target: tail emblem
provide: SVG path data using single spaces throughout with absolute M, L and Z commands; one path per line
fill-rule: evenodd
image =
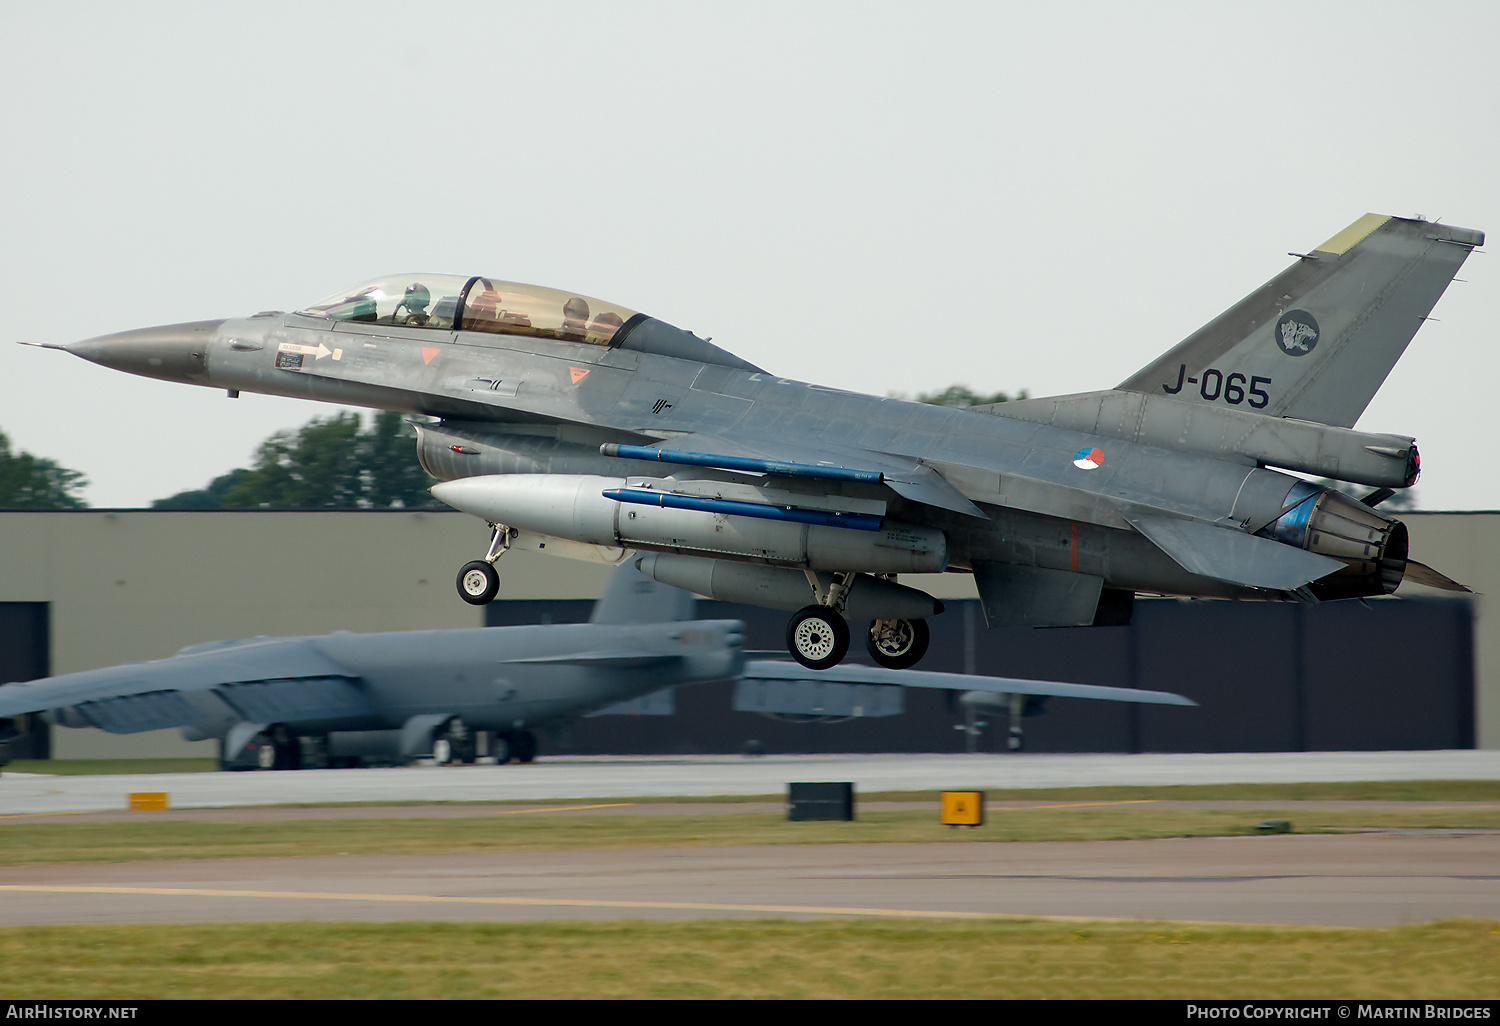
M 1277 341 L 1283 351 L 1289 356 L 1302 356 L 1311 352 L 1316 345 L 1319 337 L 1319 329 L 1316 321 L 1310 314 L 1300 310 L 1292 310 L 1283 314 L 1277 323 L 1276 330 Z

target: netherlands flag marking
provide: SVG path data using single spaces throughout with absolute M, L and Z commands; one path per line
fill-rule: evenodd
M 1099 447 L 1079 449 L 1074 455 L 1073 464 L 1080 469 L 1087 470 L 1093 470 L 1102 465 L 1105 456 Z

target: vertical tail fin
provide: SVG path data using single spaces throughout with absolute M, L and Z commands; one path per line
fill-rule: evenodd
M 628 562 L 614 571 L 603 594 L 596 604 L 590 618 L 590 623 L 619 624 L 672 622 L 693 619 L 696 601 L 690 593 L 658 582 L 646 576 L 634 567 L 633 562 Z
M 1421 221 L 1367 214 L 1308 254 L 1297 254 L 1298 262 L 1117 387 L 1124 390 L 1234 407 L 1259 413 L 1352 428 L 1471 250 L 1485 242 L 1482 232 Z

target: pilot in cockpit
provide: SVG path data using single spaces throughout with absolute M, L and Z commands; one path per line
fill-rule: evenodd
M 423 327 L 436 326 L 427 309 L 431 301 L 429 290 L 420 283 L 413 283 L 406 288 L 404 296 L 393 312 L 392 323 L 398 325 Z
M 587 329 L 590 311 L 586 301 L 578 297 L 571 297 L 563 307 L 563 326 L 557 333 L 557 337 L 569 341 L 584 342 Z

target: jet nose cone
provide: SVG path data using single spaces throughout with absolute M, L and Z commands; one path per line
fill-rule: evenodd
M 114 369 L 154 378 L 189 383 L 205 383 L 207 379 L 207 349 L 224 321 L 220 319 L 138 329 L 90 338 L 61 348 L 86 360 Z

